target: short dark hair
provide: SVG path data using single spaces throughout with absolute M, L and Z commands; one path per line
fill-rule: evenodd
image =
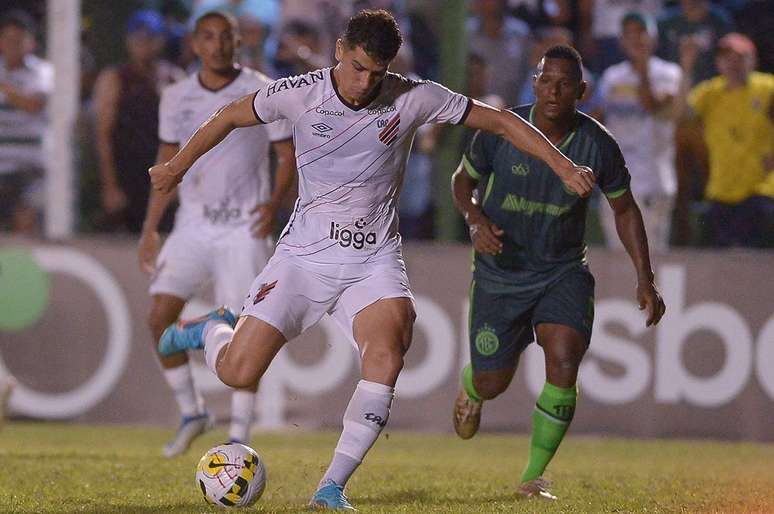
M 12 26 L 25 31 L 34 36 L 36 32 L 36 25 L 34 20 L 27 12 L 20 9 L 11 9 L 3 14 L 0 18 L 0 30 L 4 29 L 9 26 Z
M 213 18 L 219 18 L 225 21 L 230 25 L 233 32 L 235 33 L 239 33 L 239 27 L 237 19 L 231 14 L 227 12 L 218 10 L 212 10 L 204 13 L 195 20 L 193 34 L 198 32 L 202 23 L 207 20 Z
M 362 10 L 350 18 L 342 38 L 345 43 L 351 48 L 359 46 L 371 57 L 381 63 L 388 63 L 394 59 L 403 41 L 398 25 L 394 17 L 387 10 Z
M 583 74 L 582 59 L 578 51 L 572 47 L 564 45 L 558 45 L 550 48 L 543 54 L 543 59 L 561 59 L 569 61 L 573 64 L 573 72 L 579 82 L 583 80 Z M 542 72 L 542 60 L 538 73 Z

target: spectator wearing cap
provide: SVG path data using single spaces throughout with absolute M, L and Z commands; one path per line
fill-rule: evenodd
M 101 184 L 101 202 L 106 215 L 107 228 L 139 233 L 143 223 L 150 190 L 147 170 L 155 161 L 159 141 L 157 137 L 158 109 L 161 89 L 184 76 L 183 72 L 160 58 L 164 49 L 165 33 L 163 17 L 157 11 L 141 10 L 134 13 L 127 22 L 125 42 L 128 55 L 128 62 L 103 70 L 96 79 L 94 99 L 97 152 Z M 168 228 L 170 219 L 163 225 Z
M 730 33 L 719 40 L 715 62 L 720 75 L 710 80 L 702 82 L 687 94 L 686 80 L 681 90 L 681 105 L 684 115 L 701 121 L 704 140 L 708 149 L 709 171 L 704 196 L 708 207 L 704 219 L 709 243 L 718 246 L 747 246 L 758 247 L 774 245 L 774 136 L 774 75 L 754 71 L 756 63 L 756 48 L 748 37 L 738 33 Z M 698 49 L 694 46 L 683 46 L 681 60 L 684 76 L 690 76 L 697 61 Z
M 618 142 L 631 175 L 631 190 L 639 204 L 651 248 L 664 252 L 668 246 L 673 202 L 676 186 L 674 163 L 674 121 L 672 111 L 673 102 L 679 91 L 682 73 L 678 65 L 653 56 L 657 38 L 656 21 L 646 13 L 630 12 L 625 14 L 620 25 L 620 45 L 626 57 L 625 61 L 609 67 L 602 76 L 599 88 L 599 111 L 596 116 L 603 120 Z M 608 247 L 622 249 L 611 209 L 602 209 L 601 219 Z
M 53 69 L 49 63 L 35 56 L 35 24 L 29 15 L 22 11 L 15 10 L 6 12 L 0 19 L 0 199 L 0 225 L 15 232 L 28 233 L 35 231 L 40 225 L 39 220 L 43 199 L 44 142 L 47 123 L 45 112 L 46 101 L 53 88 Z

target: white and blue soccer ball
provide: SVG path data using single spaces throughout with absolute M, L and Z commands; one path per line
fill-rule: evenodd
M 196 483 L 208 503 L 221 507 L 244 507 L 252 505 L 260 498 L 264 491 L 266 483 L 266 472 L 265 467 L 259 455 L 251 448 L 245 445 L 236 443 L 230 443 L 217 446 L 209 450 L 199 461 L 196 471 Z

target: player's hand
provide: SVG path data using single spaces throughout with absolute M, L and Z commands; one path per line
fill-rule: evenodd
M 151 274 L 155 273 L 157 257 L 160 249 L 161 239 L 158 231 L 143 231 L 140 238 L 138 246 L 138 258 L 140 270 L 146 273 Z
M 465 217 L 469 227 L 469 233 L 471 241 L 476 251 L 483 254 L 492 255 L 497 255 L 501 253 L 503 248 L 503 244 L 499 237 L 503 235 L 504 231 L 497 226 L 482 213 L 467 213 Z
M 595 177 L 592 170 L 586 166 L 573 165 L 560 175 L 561 178 L 567 188 L 582 197 L 588 196 L 592 191 L 595 181 Z
M 646 310 L 647 315 L 646 326 L 647 327 L 657 324 L 665 313 L 666 308 L 663 300 L 652 281 L 644 284 L 639 284 L 637 288 L 637 299 L 640 310 Z
M 270 202 L 268 203 L 260 204 L 250 211 L 251 215 L 257 216 L 256 220 L 251 226 L 251 232 L 253 236 L 258 239 L 268 237 L 272 232 L 278 208 L 278 206 Z
M 692 73 L 701 50 L 701 46 L 697 38 L 693 35 L 687 35 L 679 38 L 679 63 L 683 71 L 687 74 Z
M 154 189 L 164 193 L 169 193 L 173 191 L 177 184 L 181 182 L 184 173 L 176 172 L 168 162 L 155 165 L 149 168 L 148 172 L 150 176 L 151 183 Z

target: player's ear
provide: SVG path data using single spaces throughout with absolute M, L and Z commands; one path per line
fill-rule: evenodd
M 582 79 L 579 85 L 577 99 L 580 100 L 583 98 L 587 90 L 588 86 L 588 85 L 587 81 L 583 80 Z
M 340 38 L 336 40 L 335 49 L 335 58 L 337 62 L 341 61 L 343 57 L 343 44 L 344 46 L 343 40 Z

